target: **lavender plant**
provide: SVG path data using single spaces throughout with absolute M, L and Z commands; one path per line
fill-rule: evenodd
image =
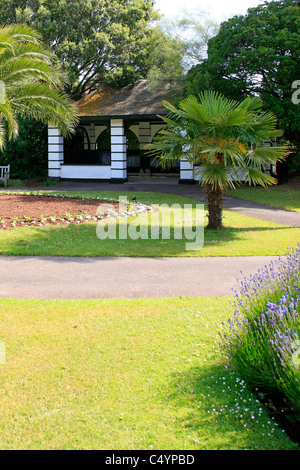
M 235 292 L 234 314 L 223 327 L 220 333 L 222 340 L 222 347 L 230 361 L 241 377 L 253 388 L 259 388 L 271 393 L 283 395 L 292 405 L 295 409 L 300 410 L 300 358 L 300 340 L 300 243 L 298 249 L 292 251 L 283 258 L 279 257 L 276 262 L 272 263 L 248 278 L 244 277 L 240 290 Z

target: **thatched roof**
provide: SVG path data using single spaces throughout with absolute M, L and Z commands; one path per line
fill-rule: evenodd
M 105 87 L 86 96 L 77 102 L 80 117 L 112 117 L 149 116 L 155 116 L 158 114 L 164 115 L 168 112 L 161 102 L 164 100 L 172 100 L 172 93 L 169 86 L 163 86 L 157 91 L 149 90 L 146 79 L 142 81 L 134 87 L 128 86 L 118 90 L 111 87 Z

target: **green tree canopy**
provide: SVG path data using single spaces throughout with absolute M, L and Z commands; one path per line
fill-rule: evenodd
M 0 105 L 0 149 L 5 146 L 6 138 L 10 139 L 18 136 L 18 117 L 29 117 L 45 123 L 50 123 L 59 128 L 63 135 L 67 135 L 73 131 L 76 120 L 76 107 L 66 94 L 63 87 L 66 78 L 59 66 L 55 64 L 53 54 L 42 44 L 40 34 L 26 25 L 14 25 L 0 28 L 0 84 L 1 88 Z
M 280 0 L 268 2 L 255 8 L 250 8 L 245 16 L 236 16 L 222 23 L 218 34 L 208 42 L 208 57 L 205 62 L 194 67 L 189 71 L 185 91 L 185 96 L 208 89 L 218 91 L 230 98 L 241 100 L 248 95 L 259 95 L 263 102 L 264 108 L 273 111 L 278 119 L 279 125 L 284 131 L 285 138 L 300 148 L 300 106 L 292 102 L 292 83 L 300 78 L 300 63 L 299 59 L 300 43 L 300 10 L 298 0 Z
M 155 137 L 153 143 L 148 146 L 151 152 L 163 166 L 172 166 L 180 158 L 185 157 L 188 161 L 196 166 L 194 170 L 199 179 L 199 183 L 205 186 L 208 198 L 209 228 L 218 229 L 222 227 L 222 201 L 224 189 L 228 187 L 234 188 L 241 180 L 250 184 L 268 185 L 276 181 L 264 171 L 266 166 L 275 164 L 277 160 L 283 159 L 286 153 L 286 148 L 277 146 L 272 147 L 265 145 L 265 140 L 281 136 L 282 132 L 276 129 L 276 117 L 271 112 L 263 112 L 261 103 L 258 98 L 247 97 L 241 102 L 230 100 L 213 91 L 206 91 L 197 97 L 191 96 L 181 101 L 178 108 L 167 102 L 164 103 L 169 112 L 169 117 L 162 117 L 166 125 Z
M 52 49 L 70 78 L 70 85 L 66 90 L 75 99 L 82 97 L 86 91 L 92 91 L 104 82 L 120 86 L 127 85 L 147 76 L 152 67 L 159 67 L 163 56 L 168 56 L 172 47 L 166 47 L 167 36 L 159 37 L 153 23 L 158 16 L 153 7 L 153 0 L 33 0 L 29 1 L 21 0 L 2 0 L 0 7 L 0 21 L 5 24 L 20 22 L 30 25 L 42 33 L 44 40 Z M 176 56 L 176 61 L 181 60 Z

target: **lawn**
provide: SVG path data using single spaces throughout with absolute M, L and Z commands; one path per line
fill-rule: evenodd
M 233 313 L 229 298 L 172 298 L 166 299 L 107 300 L 91 301 L 20 300 L 0 299 L 0 340 L 5 346 L 5 363 L 0 363 L 0 391 L 2 407 L 0 421 L 0 449 L 28 449 L 179 450 L 286 450 L 299 449 L 269 416 L 266 409 L 227 365 L 218 345 L 220 325 Z M 79 225 L 14 228 L 0 231 L 0 255 L 108 256 L 231 256 L 286 254 L 287 248 L 295 246 L 300 238 L 300 230 L 224 211 L 224 229 L 220 232 L 206 230 L 204 247 L 196 251 L 186 250 L 186 240 L 172 239 L 100 240 L 96 234 L 97 223 L 89 222 Z M 165 194 L 127 192 L 121 194 L 147 204 L 189 204 L 195 206 L 196 200 Z M 119 224 L 130 224 L 134 221 L 141 227 L 149 225 L 149 214 L 120 220 Z M 84 197 L 100 196 L 109 200 L 121 196 L 111 192 L 99 193 L 87 192 Z M 185 224 L 195 228 L 194 214 L 191 207 Z M 161 208 L 162 219 L 158 228 L 169 218 L 169 209 Z M 178 222 L 172 221 L 173 236 Z
M 204 237 L 204 246 L 195 250 L 187 249 L 187 238 L 177 239 L 174 235 L 177 222 L 171 218 L 172 230 L 170 239 L 164 239 L 162 235 L 162 224 L 170 218 L 170 210 L 165 206 L 161 211 L 162 216 L 158 226 L 159 239 L 151 238 L 150 231 L 147 239 L 122 239 L 118 237 L 114 239 L 98 239 L 96 232 L 97 222 L 91 222 L 78 225 L 34 227 L 24 227 L 0 231 L 0 255 L 22 255 L 91 256 L 236 256 L 271 255 L 285 255 L 288 248 L 295 247 L 300 239 L 300 229 L 288 227 L 241 215 L 228 211 L 224 211 L 224 231 L 205 230 Z M 135 196 L 141 203 L 160 205 L 165 204 L 170 207 L 175 204 L 181 206 L 190 205 L 191 209 L 187 208 L 185 224 L 195 231 L 195 220 L 192 207 L 198 204 L 196 200 L 173 195 L 156 193 L 121 192 L 130 201 Z M 136 217 L 120 218 L 118 229 L 125 224 L 129 225 L 134 222 L 142 229 L 148 226 L 154 216 L 152 213 Z M 68 196 L 100 197 L 108 200 L 117 198 L 121 195 L 113 192 L 101 192 L 75 193 L 69 192 Z M 116 220 L 112 219 L 109 223 L 114 224 Z
M 243 186 L 234 190 L 227 190 L 227 195 L 243 199 L 260 203 L 266 205 L 283 209 L 289 211 L 300 212 L 300 190 L 295 189 L 287 184 L 283 185 L 271 186 L 264 188 L 260 186 L 254 187 L 249 187 Z
M 173 299 L 70 301 L 0 300 L 1 339 L 6 347 L 5 363 L 0 364 L 1 396 L 0 449 L 70 449 L 141 450 L 145 449 L 186 450 L 286 450 L 299 449 L 268 415 L 266 409 L 228 367 L 220 352 L 218 332 L 221 324 L 233 312 L 229 299 L 173 298 Z

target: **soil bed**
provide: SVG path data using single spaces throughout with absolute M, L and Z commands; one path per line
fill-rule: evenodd
M 93 200 L 65 197 L 46 196 L 21 194 L 0 194 L 0 230 L 20 226 L 39 226 L 65 224 L 78 224 L 83 222 L 94 221 L 107 217 L 118 217 L 126 215 L 137 215 L 140 213 L 147 212 L 152 209 L 148 206 L 140 204 L 131 204 L 130 208 L 117 202 L 106 202 L 98 200 Z

